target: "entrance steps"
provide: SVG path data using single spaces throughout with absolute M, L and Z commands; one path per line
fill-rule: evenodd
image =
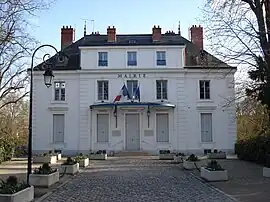
M 115 157 L 130 156 L 150 156 L 154 155 L 148 152 L 142 151 L 121 151 L 119 152 L 115 152 L 114 155 Z

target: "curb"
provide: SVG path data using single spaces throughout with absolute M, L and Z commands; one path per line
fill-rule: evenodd
M 232 200 L 232 201 L 237 202 L 239 201 L 231 195 L 226 193 L 226 192 L 223 191 L 219 189 L 213 185 L 208 183 L 207 184 L 205 180 L 204 182 L 204 180 L 193 173 L 190 172 L 189 174 L 193 176 L 195 178 L 200 181 L 201 185 L 202 183 L 203 185 L 208 187 L 226 196 Z

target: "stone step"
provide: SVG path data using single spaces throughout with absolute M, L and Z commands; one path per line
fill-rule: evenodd
M 153 155 L 148 152 L 140 151 L 120 151 L 122 152 L 117 152 L 113 155 L 117 157 L 126 156 L 151 156 Z

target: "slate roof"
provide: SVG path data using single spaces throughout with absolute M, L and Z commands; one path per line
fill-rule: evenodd
M 152 42 L 152 34 L 138 34 L 120 35 L 116 35 L 117 42 L 107 42 L 107 35 L 92 34 L 85 36 L 63 49 L 63 53 L 67 56 L 68 60 L 65 64 L 59 63 L 58 62 L 54 70 L 77 70 L 81 69 L 80 64 L 80 54 L 79 47 L 88 46 L 148 46 L 172 45 L 170 46 L 179 45 L 186 45 L 186 68 L 234 68 L 221 61 L 212 55 L 205 51 L 200 51 L 193 43 L 181 36 L 177 34 L 168 33 L 166 34 L 162 34 L 162 39 L 157 42 Z M 43 62 L 35 67 L 35 70 L 39 70 L 43 69 Z M 207 62 L 201 63 L 201 54 L 205 58 Z M 50 60 L 56 59 L 54 55 Z

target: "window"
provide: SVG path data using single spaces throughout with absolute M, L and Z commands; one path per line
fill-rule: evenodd
M 130 66 L 136 66 L 137 64 L 137 52 L 133 51 L 134 52 L 127 52 L 127 58 L 128 56 L 127 65 Z
M 156 96 L 158 100 L 166 100 L 168 99 L 167 92 L 167 80 L 157 80 L 156 83 Z
M 165 66 L 166 64 L 166 52 L 164 51 L 158 51 L 156 52 L 157 64 L 159 66 Z
M 201 141 L 204 142 L 211 142 L 213 141 L 212 130 L 212 113 L 201 113 Z
M 200 91 L 200 99 L 210 99 L 210 81 L 199 81 Z
M 131 97 L 132 97 L 132 99 L 135 94 L 136 90 L 138 86 L 138 81 L 136 80 L 127 80 L 127 85 L 128 91 Z M 137 99 L 137 95 L 136 97 L 133 99 Z
M 53 114 L 53 143 L 57 144 L 58 143 L 64 143 L 64 133 L 65 123 L 64 125 L 65 118 L 64 114 Z
M 97 81 L 98 87 L 98 100 L 108 100 L 108 81 Z
M 98 66 L 108 66 L 108 53 L 106 52 L 98 52 Z
M 65 101 L 65 82 L 55 82 L 54 85 L 54 89 L 55 91 L 54 96 L 54 100 L 57 101 Z
M 138 42 L 134 39 L 130 39 L 129 42 L 131 44 L 136 44 Z

